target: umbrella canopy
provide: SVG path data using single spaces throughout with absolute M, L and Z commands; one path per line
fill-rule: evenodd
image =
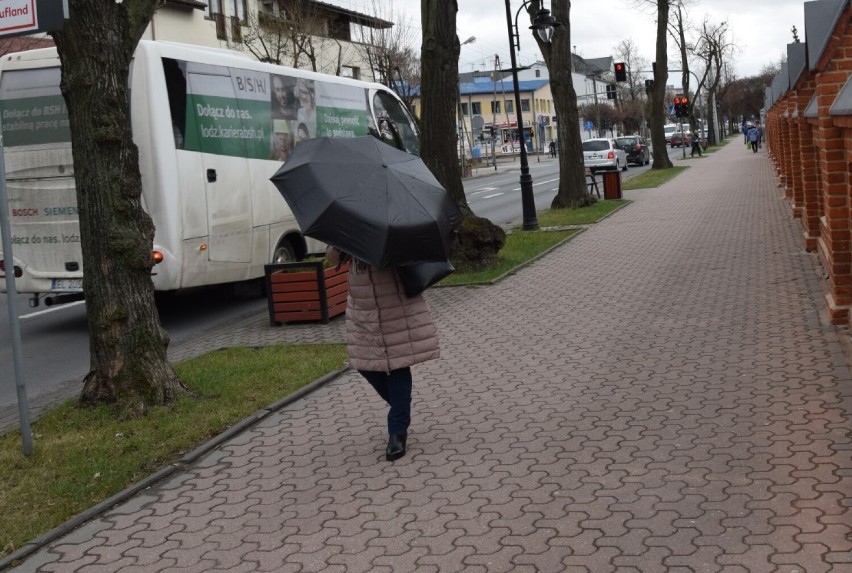
M 392 147 L 371 136 L 343 139 L 317 138 L 299 142 L 288 161 L 270 178 L 289 205 L 304 234 L 334 246 L 377 268 L 386 268 L 423 262 L 446 261 L 455 229 L 461 221 L 461 213 L 447 192 L 435 178 L 420 158 Z

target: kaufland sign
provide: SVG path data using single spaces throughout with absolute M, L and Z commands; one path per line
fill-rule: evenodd
M 60 28 L 68 14 L 68 0 L 0 0 L 0 37 L 47 32 Z
M 0 0 L 0 33 L 17 32 L 34 32 L 38 30 L 38 25 L 35 0 Z

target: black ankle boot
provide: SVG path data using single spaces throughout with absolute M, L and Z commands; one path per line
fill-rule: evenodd
M 404 456 L 406 452 L 406 442 L 407 436 L 404 434 L 389 434 L 388 444 L 386 450 L 386 461 L 394 461 Z

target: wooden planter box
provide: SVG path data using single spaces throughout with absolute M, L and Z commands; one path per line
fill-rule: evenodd
M 349 263 L 341 265 L 339 269 L 335 267 L 323 268 L 323 263 L 319 261 L 300 262 L 265 265 L 265 272 L 270 321 L 273 326 L 288 322 L 320 321 L 324 324 L 334 317 L 346 311 Z

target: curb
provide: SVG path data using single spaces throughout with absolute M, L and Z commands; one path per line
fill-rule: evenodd
M 346 365 L 315 380 L 289 395 L 248 416 L 167 466 L 85 511 L 76 515 L 57 527 L 28 542 L 15 551 L 0 560 L 0 571 L 4 571 L 8 568 L 20 565 L 23 560 L 55 540 L 65 535 L 81 525 L 95 518 L 141 491 L 147 489 L 176 472 L 182 470 L 196 462 L 203 456 L 270 415 L 297 401 L 349 371 L 350 367 Z

